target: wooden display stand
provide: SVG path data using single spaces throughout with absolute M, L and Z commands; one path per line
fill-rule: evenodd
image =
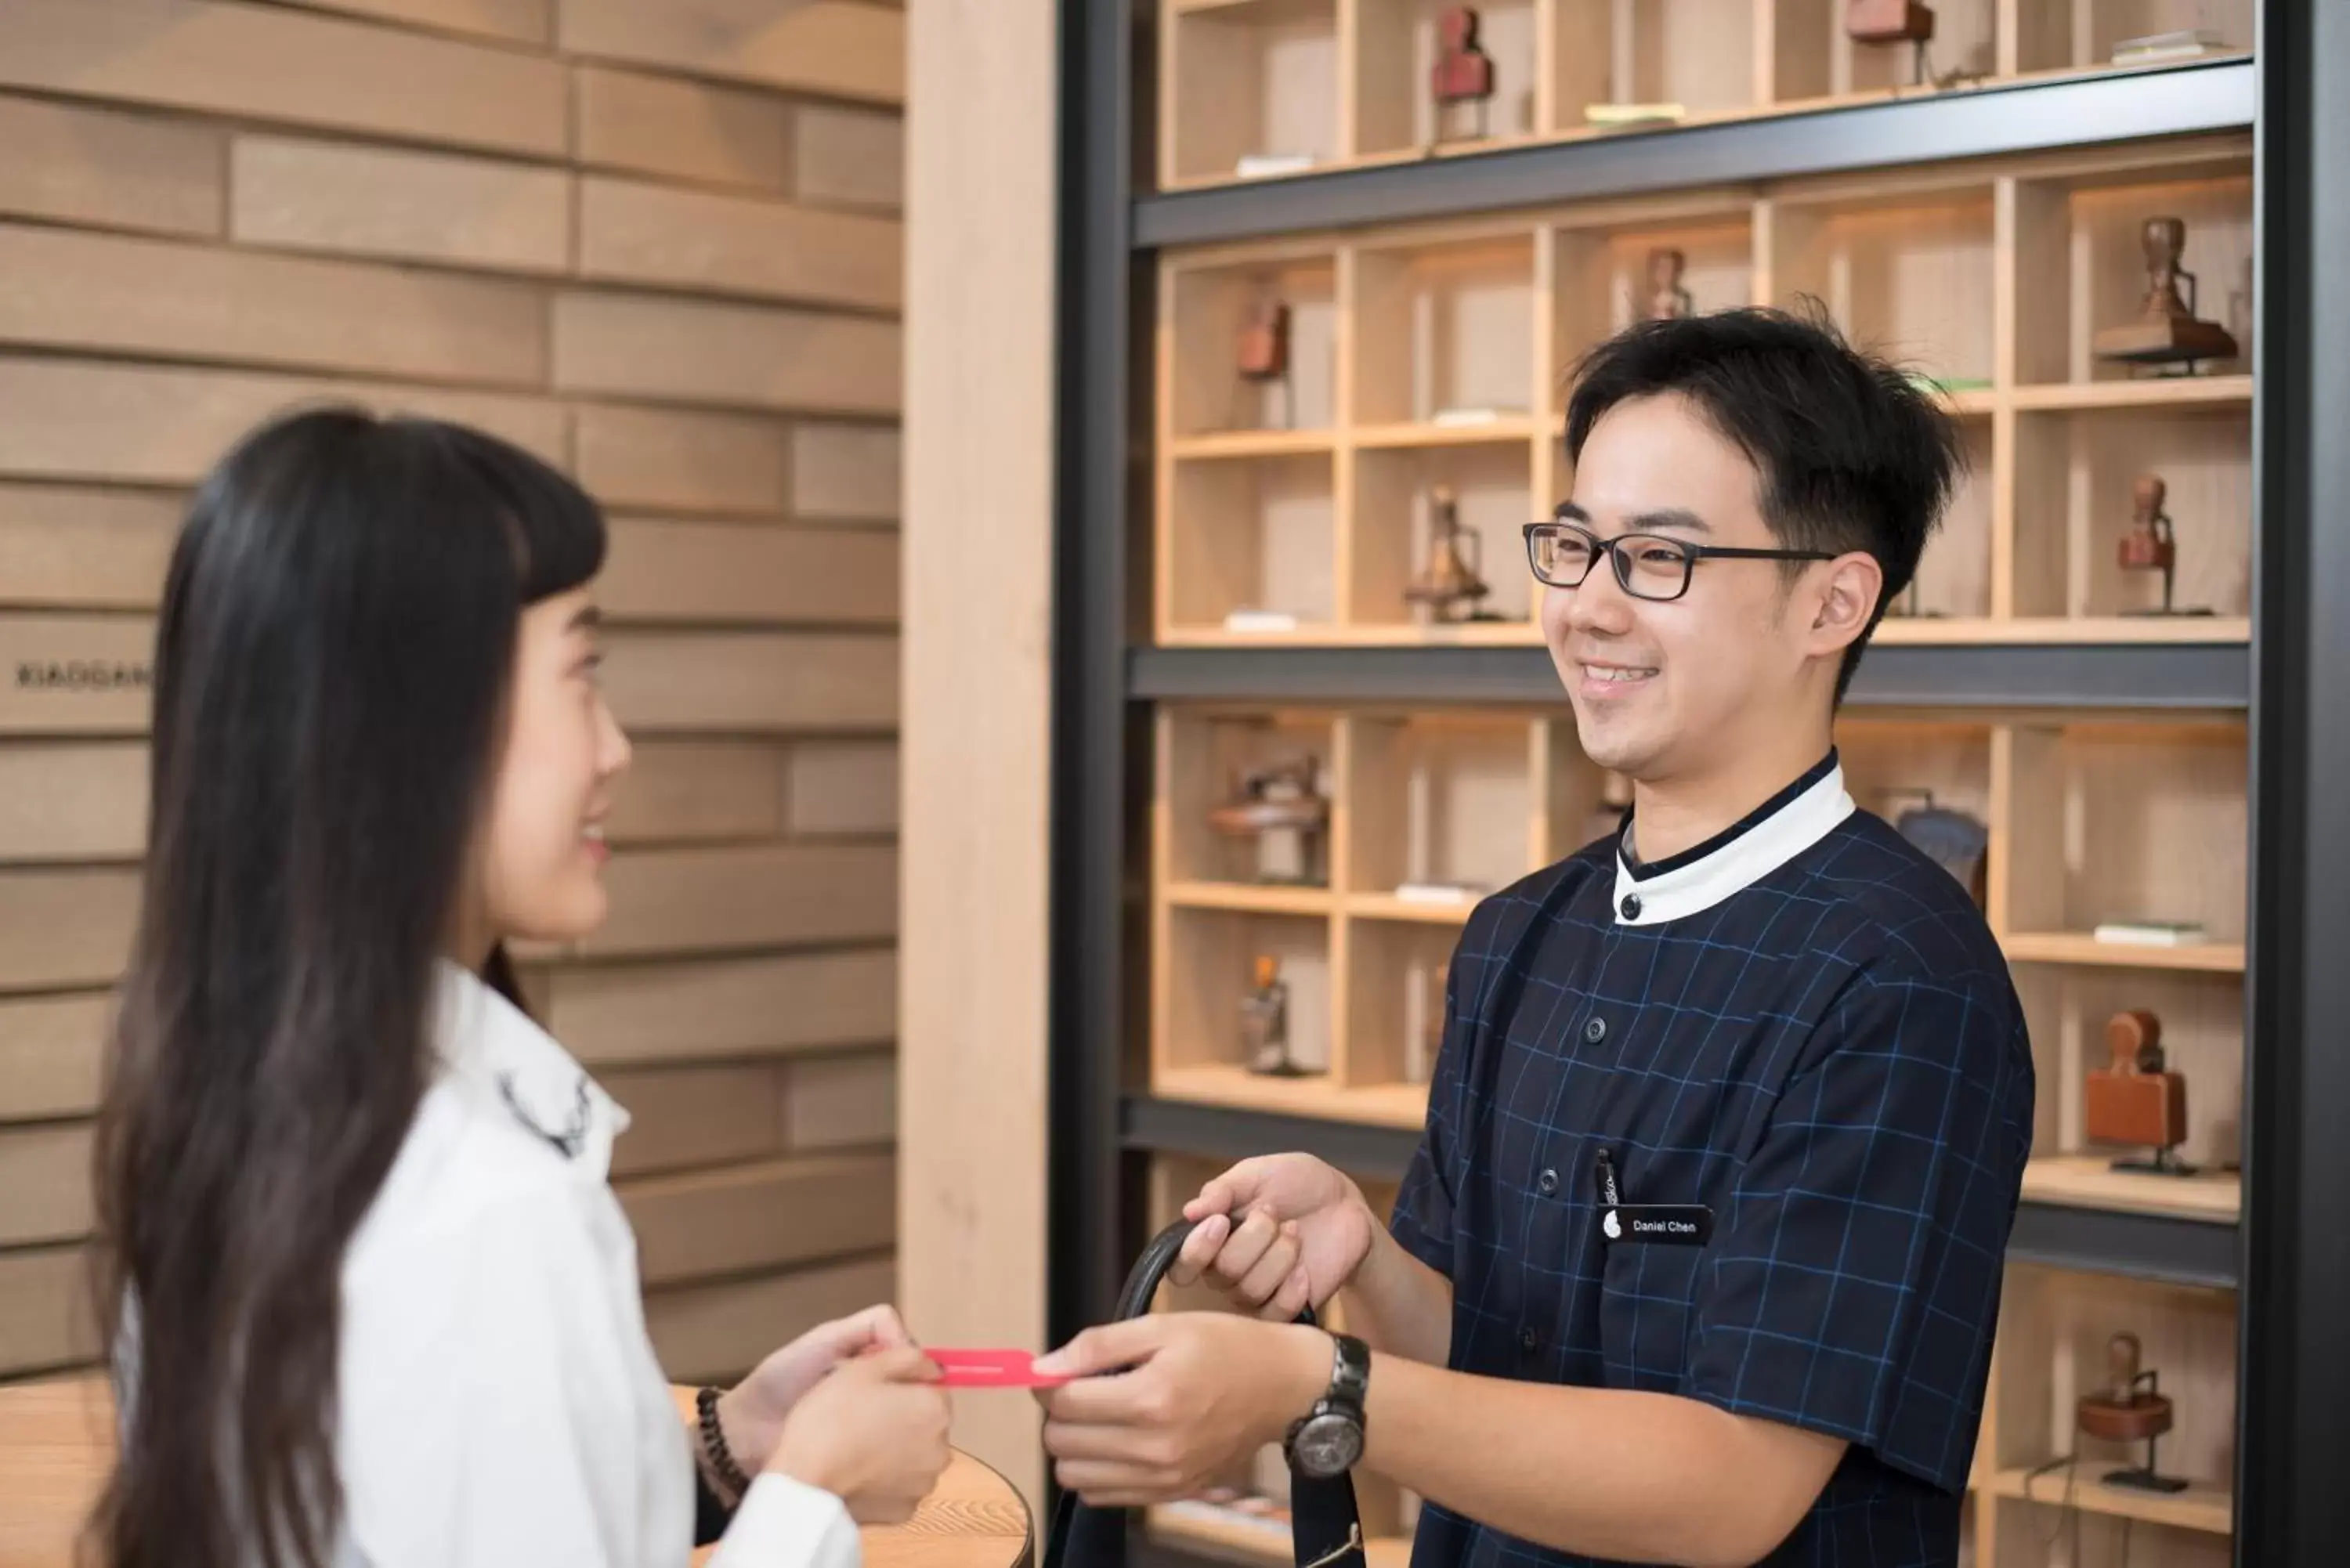
M 1495 0 L 1475 7 L 1493 81 L 1482 128 L 1440 125 L 1430 84 L 1440 45 L 1438 0 L 1170 0 L 1159 7 L 1160 118 L 1159 184 L 1169 190 L 1614 133 L 1627 109 L 1670 112 L 1679 123 L 1711 123 L 2054 75 L 2113 70 L 2116 45 L 2181 26 L 2180 8 L 2159 0 L 2089 0 L 2064 6 L 2035 0 L 1934 0 L 1935 32 L 1922 60 L 1909 46 L 1856 42 L 1846 34 L 1844 0 Z M 2223 0 L 2186 16 L 2221 38 L 2202 58 L 2249 52 L 2255 26 L 2251 0 Z

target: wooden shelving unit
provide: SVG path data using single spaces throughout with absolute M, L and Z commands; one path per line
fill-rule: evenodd
M 1907 602 L 1881 626 L 1838 730 L 1849 782 L 1862 808 L 1890 815 L 1926 792 L 1988 826 L 1984 908 L 2031 1019 L 2040 1100 L 1966 1529 L 1971 1568 L 2074 1568 L 2131 1550 L 2169 1566 L 2225 1563 L 2238 1528 L 2279 1552 L 2278 1511 L 2238 1469 L 2238 1325 L 2293 1316 L 2259 1252 L 2292 1219 L 2239 1230 L 2278 1166 L 2245 1179 L 2249 1078 L 2311 1050 L 2278 1028 L 2277 929 L 2255 919 L 2250 864 L 2280 771 L 2275 650 L 2306 646 L 2307 625 L 2264 620 L 2255 663 L 2251 582 L 2261 561 L 2264 617 L 2297 582 L 2253 513 L 2275 467 L 2276 340 L 2253 396 L 2255 191 L 2281 211 L 2250 131 L 2271 90 L 2240 54 L 2173 67 L 2112 65 L 2120 39 L 2193 25 L 2250 43 L 2253 2 L 1938 0 L 1933 68 L 1982 73 L 1939 92 L 1909 85 L 1909 55 L 1847 42 L 1832 0 L 1493 0 L 1479 7 L 1497 80 L 1482 134 L 1434 140 L 1432 0 L 1169 0 L 1139 160 L 1090 117 L 1097 206 L 1087 206 L 1087 348 L 1072 360 L 1089 419 L 1066 536 L 1099 604 L 1074 656 L 1116 688 L 1086 709 L 1078 840 L 1097 858 L 1072 916 L 1127 943 L 1107 984 L 1076 975 L 1087 1051 L 1139 1044 L 1131 1065 L 1087 1067 L 1096 1177 L 1149 1156 L 1157 1203 L 1235 1158 L 1293 1147 L 1392 1181 L 1415 1148 L 1448 959 L 1474 898 L 1587 841 L 1603 795 L 1549 670 L 1518 531 L 1573 491 L 1557 435 L 1568 373 L 1581 353 L 1641 313 L 1652 252 L 1678 249 L 1695 309 L 1816 299 L 1854 336 L 1936 383 L 1961 431 L 1970 472 Z M 2126 1151 L 2087 1143 L 2083 1097 L 2114 1012 L 2151 1009 L 2189 1090 L 2185 1178 L 2114 1169 Z M 1315 881 L 1268 888 L 1202 825 L 1244 771 L 1305 746 L 1321 761 L 1331 811 Z M 2134 316 L 2145 276 L 2137 232 L 2154 214 L 2183 217 L 2200 315 L 2236 335 L 2240 356 L 2160 379 L 2099 360 L 2095 334 Z M 2120 1454 L 2076 1443 L 2072 1415 L 2116 1329 L 2137 1332 L 2179 1410 L 2161 1466 L 2192 1483 L 2168 1497 L 2104 1486 Z M 1452 491 L 1494 618 L 1433 624 L 1402 592 L 1428 562 L 1433 493 Z M 1292 1004 L 1311 1075 L 1270 1080 L 1244 1067 L 1237 1008 L 1260 952 L 1297 967 Z M 2161 475 L 2178 549 L 2172 588 L 2120 565 L 2137 479 Z M 1287 384 L 1242 381 L 1234 348 L 1252 310 L 1290 306 Z M 1279 1562 L 1280 1542 L 1163 1516 L 1151 1533 L 1201 1557 Z M 1688 110 L 1677 128 L 1591 129 L 1592 105 L 1673 99 Z M 2101 923 L 2199 924 L 2178 947 L 2098 940 Z M 1382 1497 L 1366 1511 L 1374 1558 L 1405 1554 L 1403 1521 Z M 1113 833 L 1089 796 L 1114 782 L 1149 812 Z M 1094 1218 L 1087 1268 L 1112 1278 L 1131 1254 Z M 1287 152 L 1308 161 L 1242 178 L 1243 154 Z M 1101 80 L 1126 36 L 1108 28 L 1087 57 Z M 1454 902 L 1401 896 L 1407 883 L 1471 888 Z M 2266 1439 L 2286 1440 L 2271 1366 Z

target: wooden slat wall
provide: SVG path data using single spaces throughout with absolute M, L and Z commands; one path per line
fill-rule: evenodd
M 85 1364 L 93 1354 L 81 1297 L 99 1044 L 135 915 L 145 826 L 152 612 L 188 490 L 234 437 L 289 403 L 333 397 L 479 423 L 567 468 L 611 511 L 609 687 L 639 755 L 614 814 L 613 919 L 577 950 L 526 954 L 526 984 L 553 1028 L 632 1111 L 615 1178 L 640 1234 L 653 1336 L 677 1378 L 736 1373 L 801 1326 L 895 1294 L 899 328 L 905 12 L 883 0 L 5 0 L 0 6 L 0 1378 Z

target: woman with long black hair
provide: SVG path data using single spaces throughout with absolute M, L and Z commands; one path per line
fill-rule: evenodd
M 947 1463 L 945 1395 L 886 1306 L 813 1332 L 681 1421 L 645 1334 L 633 1237 L 606 1179 L 624 1113 L 527 1014 L 504 944 L 577 940 L 602 921 L 607 795 L 629 751 L 599 691 L 594 599 L 606 532 L 589 498 L 543 462 L 486 435 L 445 424 L 326 410 L 286 417 L 245 439 L 201 487 L 174 552 L 161 605 L 155 664 L 151 830 L 143 914 L 111 1044 L 98 1152 L 101 1282 L 123 1437 L 92 1533 L 109 1568 L 671 1568 L 723 1530 L 719 1563 L 840 1568 L 858 1560 L 857 1522 L 904 1518 Z

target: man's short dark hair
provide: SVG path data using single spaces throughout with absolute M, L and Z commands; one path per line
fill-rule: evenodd
M 1956 424 L 1904 370 L 1850 346 L 1823 312 L 1799 315 L 1775 309 L 1742 308 L 1636 325 L 1592 350 L 1579 365 L 1564 429 L 1566 455 L 1575 462 L 1599 418 L 1621 402 L 1651 395 L 1681 393 L 1750 458 L 1759 473 L 1761 514 L 1783 547 L 1870 554 L 1883 569 L 1883 590 L 1868 623 L 1844 656 L 1835 693 L 1839 703 L 1886 606 L 1908 588 L 1926 543 L 1954 493 L 1965 457 Z

